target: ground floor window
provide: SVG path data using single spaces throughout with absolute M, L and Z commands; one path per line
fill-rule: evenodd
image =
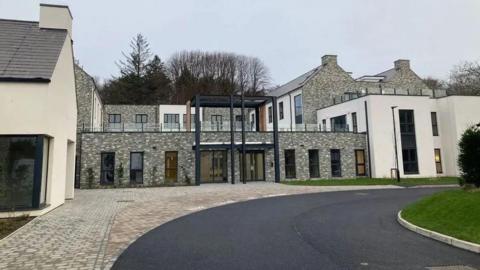
M 130 155 L 130 182 L 135 184 L 139 184 L 143 183 L 143 157 L 144 153 L 142 152 L 131 152 Z
M 288 178 L 296 178 L 296 173 L 295 154 L 295 150 L 291 149 L 288 149 L 284 151 L 285 161 L 285 177 Z
M 42 178 L 44 144 L 44 136 L 0 136 L 0 209 L 5 210 L 23 209 L 32 208 L 38 208 L 44 200 L 41 196 L 42 190 L 46 193 L 46 180 L 42 185 Z
M 104 152 L 106 153 L 101 153 L 101 171 L 100 184 L 104 185 L 107 184 L 113 184 L 114 182 L 115 157 L 115 153 L 111 152 Z
M 365 152 L 363 149 L 362 149 L 358 150 L 355 150 L 356 169 L 356 175 L 359 176 L 365 176 L 366 174 Z
M 419 170 L 418 169 L 417 150 L 415 149 L 403 149 L 402 151 L 403 163 L 404 173 L 407 174 L 418 174 Z
M 332 177 L 341 177 L 341 161 L 340 150 L 338 149 L 332 149 L 330 150 L 331 158 L 331 171 Z
M 168 151 L 166 152 L 165 153 L 165 180 L 169 182 L 175 182 L 177 181 L 178 171 L 178 152 L 176 151 Z
M 202 183 L 208 183 L 227 182 L 227 151 L 221 150 L 219 151 L 201 151 L 201 157 L 200 164 L 201 168 L 200 171 L 201 179 Z
M 240 154 L 240 160 L 239 158 L 241 179 L 243 179 L 243 174 L 246 173 L 245 181 L 265 181 L 264 153 L 263 151 L 247 151 L 245 155 L 245 167 L 246 169 L 244 173 L 242 162 L 243 164 L 242 154 Z
M 315 149 L 313 150 L 308 150 L 309 162 L 309 172 L 310 178 L 318 178 L 320 177 L 319 166 L 319 151 Z
M 443 173 L 442 164 L 441 153 L 440 149 L 436 148 L 438 149 L 434 149 L 435 158 L 436 172 L 439 174 Z

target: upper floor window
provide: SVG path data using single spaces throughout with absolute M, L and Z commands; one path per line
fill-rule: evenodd
M 432 131 L 434 137 L 435 136 L 439 136 L 438 127 L 437 113 L 435 112 L 431 112 Z
M 109 123 L 121 123 L 121 114 L 109 114 Z
M 164 114 L 164 128 L 170 129 L 174 129 L 179 128 L 179 114 Z
M 284 119 L 284 105 L 283 107 L 284 103 L 283 102 L 279 102 L 279 118 L 280 120 Z
M 272 107 L 270 107 L 272 106 L 268 107 L 268 122 L 271 123 L 273 122 Z
M 147 123 L 148 121 L 148 116 L 145 114 L 136 114 L 135 117 L 135 123 Z
M 331 131 L 336 132 L 344 132 L 348 131 L 348 127 L 346 121 L 346 115 L 342 115 L 330 119 L 331 123 Z
M 295 115 L 295 124 L 302 124 L 303 122 L 303 107 L 302 96 L 301 94 L 294 97 Z
M 215 131 L 223 130 L 223 119 L 222 115 L 211 115 L 211 126 L 212 130 L 217 130 Z
M 358 131 L 357 115 L 355 112 L 353 113 L 352 114 L 352 128 L 354 133 L 357 133 Z

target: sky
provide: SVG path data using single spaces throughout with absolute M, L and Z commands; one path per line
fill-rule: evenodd
M 319 65 L 324 54 L 336 54 L 340 65 L 354 77 L 376 74 L 393 67 L 395 59 L 410 59 L 412 68 L 419 76 L 446 79 L 453 66 L 465 61 L 480 61 L 480 0 L 337 0 L 333 1 L 309 0 L 144 0 L 127 1 L 109 0 L 43 0 L 0 0 L 0 18 L 39 21 L 39 3 L 64 4 L 69 5 L 74 18 L 73 33 L 75 56 L 90 75 L 106 79 L 119 74 L 115 62 L 122 58 L 122 51 L 128 52 L 128 43 L 137 33 L 141 33 L 148 39 L 153 53 L 158 54 L 165 62 L 172 53 L 184 50 L 223 51 L 258 57 L 268 66 L 274 85 L 282 84 Z

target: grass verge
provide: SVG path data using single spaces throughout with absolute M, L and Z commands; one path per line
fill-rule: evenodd
M 438 177 L 436 178 L 405 178 L 398 182 L 394 180 L 387 178 L 366 178 L 344 179 L 337 179 L 315 180 L 284 181 L 282 183 L 290 185 L 323 186 L 334 186 L 375 185 L 394 185 L 407 187 L 423 185 L 439 185 L 454 184 L 458 184 L 459 179 L 456 177 Z
M 480 189 L 475 191 L 455 190 L 447 191 L 438 193 L 423 199 L 413 204 L 406 207 L 402 212 L 402 217 L 411 223 L 424 228 L 463 240 L 475 243 L 480 244 Z
M 21 216 L 17 217 L 11 218 L 6 218 L 0 219 L 0 239 L 2 239 L 7 236 L 33 219 L 33 217 L 25 216 Z

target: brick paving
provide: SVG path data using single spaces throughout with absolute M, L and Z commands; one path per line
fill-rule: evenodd
M 320 192 L 391 188 L 400 188 L 395 186 L 348 186 L 328 187 L 292 186 L 270 183 L 249 183 L 236 185 L 224 184 L 208 184 L 197 187 L 174 187 L 127 189 L 87 190 L 76 190 L 75 199 L 41 217 L 36 218 L 12 235 L 0 241 L 0 269 L 109 269 L 117 257 L 131 243 L 150 230 L 166 222 L 184 215 L 212 207 L 242 201 L 265 197 Z

